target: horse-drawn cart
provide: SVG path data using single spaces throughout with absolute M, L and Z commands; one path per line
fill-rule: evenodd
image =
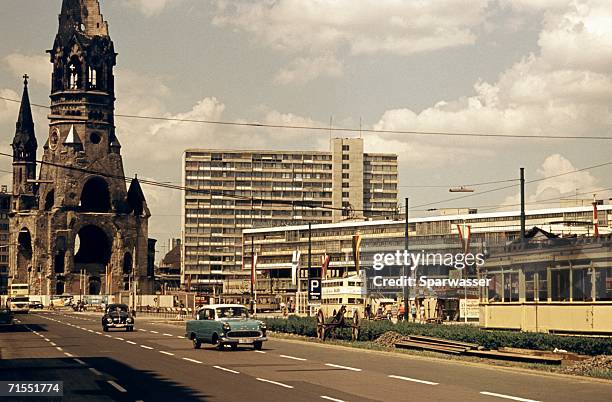
M 337 329 L 350 328 L 351 330 L 351 340 L 353 341 L 358 340 L 360 328 L 360 319 L 358 311 L 354 311 L 353 314 L 352 319 L 345 318 L 346 312 L 346 306 L 343 305 L 337 313 L 329 319 L 326 318 L 322 309 L 319 310 L 317 314 L 317 337 L 323 341 L 324 341 L 330 336 L 335 339 Z

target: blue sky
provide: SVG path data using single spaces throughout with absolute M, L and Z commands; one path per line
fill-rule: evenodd
M 119 55 L 117 72 L 117 113 L 127 114 L 328 126 L 331 115 L 335 126 L 357 128 L 361 119 L 363 127 L 383 129 L 570 136 L 611 135 L 612 67 L 612 6 L 606 0 L 440 0 L 436 2 L 399 0 L 328 1 L 288 0 L 262 1 L 196 0 L 101 0 L 102 11 Z M 399 153 L 401 185 L 454 185 L 517 177 L 519 166 L 525 166 L 528 178 L 538 178 L 610 160 L 608 142 L 564 140 L 502 140 L 365 134 L 365 151 Z M 203 125 L 119 119 L 116 123 L 127 173 L 164 181 L 180 182 L 180 155 L 186 147 L 218 148 L 327 149 L 328 133 L 218 127 Z M 48 104 L 50 65 L 44 52 L 53 43 L 61 0 L 3 0 L 0 31 L 0 95 L 18 98 L 24 71 L 32 75 L 31 98 L 36 103 Z M 528 186 L 529 207 L 553 206 L 536 201 L 591 191 L 607 199 L 612 193 L 599 191 L 610 186 L 608 167 L 561 177 Z M 161 239 L 180 233 L 180 193 L 145 187 L 153 215 L 151 233 Z M 512 189 L 431 207 L 477 206 L 516 203 L 518 193 Z M 6 151 L 13 135 L 17 106 L 0 100 L 1 150 Z M 401 187 L 401 197 L 408 196 L 417 205 L 449 198 L 448 190 Z M 39 110 L 36 117 L 39 144 L 48 136 L 45 111 Z M 0 164 L 0 170 L 10 170 L 9 159 Z M 10 183 L 10 175 L 3 174 L 2 183 Z M 495 186 L 476 188 L 482 192 Z

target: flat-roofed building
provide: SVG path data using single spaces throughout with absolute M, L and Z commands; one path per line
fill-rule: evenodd
M 358 138 L 337 138 L 331 140 L 329 151 L 223 150 L 189 149 L 183 155 L 183 183 L 185 187 L 182 209 L 183 243 L 181 282 L 184 288 L 211 293 L 241 293 L 249 291 L 248 280 L 242 267 L 242 230 L 255 227 L 272 227 L 303 222 L 328 223 L 348 219 L 392 217 L 397 211 L 398 200 L 397 189 L 398 179 L 397 154 L 364 154 L 363 140 Z
M 251 264 L 251 250 L 257 254 L 257 279 L 256 286 L 258 297 L 274 298 L 279 303 L 296 304 L 299 313 L 307 313 L 308 244 L 309 232 L 308 224 L 299 225 L 246 229 L 243 233 L 245 271 L 248 275 Z M 411 252 L 461 253 L 465 250 L 490 256 L 503 254 L 506 246 L 520 238 L 520 211 L 480 213 L 467 209 L 465 214 L 440 216 L 409 219 L 409 248 Z M 360 268 L 372 268 L 374 254 L 391 253 L 405 249 L 405 222 L 400 220 L 371 220 L 311 225 L 311 277 L 321 277 L 321 257 L 326 254 L 331 258 L 326 272 L 328 278 L 342 278 L 357 274 L 353 254 L 353 242 L 356 235 L 360 238 Z M 526 211 L 526 228 L 537 227 L 561 237 L 574 236 L 588 237 L 593 235 L 593 207 L 556 208 Z M 438 289 L 434 292 L 421 288 L 411 295 L 433 295 L 438 297 L 460 299 L 468 293 L 469 298 L 479 300 L 479 289 L 448 288 Z M 455 269 L 439 264 L 425 267 L 418 273 L 433 278 L 451 278 L 463 275 Z M 598 205 L 598 229 L 601 236 L 612 233 L 612 205 Z M 468 275 L 475 278 L 477 274 L 473 269 Z M 298 267 L 294 276 L 292 267 Z

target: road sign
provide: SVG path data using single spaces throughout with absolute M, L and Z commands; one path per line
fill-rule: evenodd
M 309 278 L 308 283 L 308 300 L 311 301 L 317 301 L 321 300 L 321 278 Z

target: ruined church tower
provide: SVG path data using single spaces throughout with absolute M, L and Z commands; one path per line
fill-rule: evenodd
M 48 138 L 43 148 L 42 160 L 36 163 L 36 143 L 26 84 L 13 146 L 14 158 L 13 210 L 11 220 L 11 239 L 10 266 L 13 283 L 30 283 L 30 294 L 114 294 L 137 288 L 139 293 L 152 293 L 153 273 L 148 264 L 148 220 L 150 214 L 138 180 L 132 180 L 128 191 L 124 175 L 120 144 L 115 131 L 114 118 L 115 91 L 113 70 L 117 58 L 107 25 L 100 13 L 99 0 L 63 0 L 59 21 L 59 28 L 52 49 L 48 51 L 53 68 L 51 80 L 51 106 Z M 39 168 L 38 180 L 34 180 L 37 164 Z

